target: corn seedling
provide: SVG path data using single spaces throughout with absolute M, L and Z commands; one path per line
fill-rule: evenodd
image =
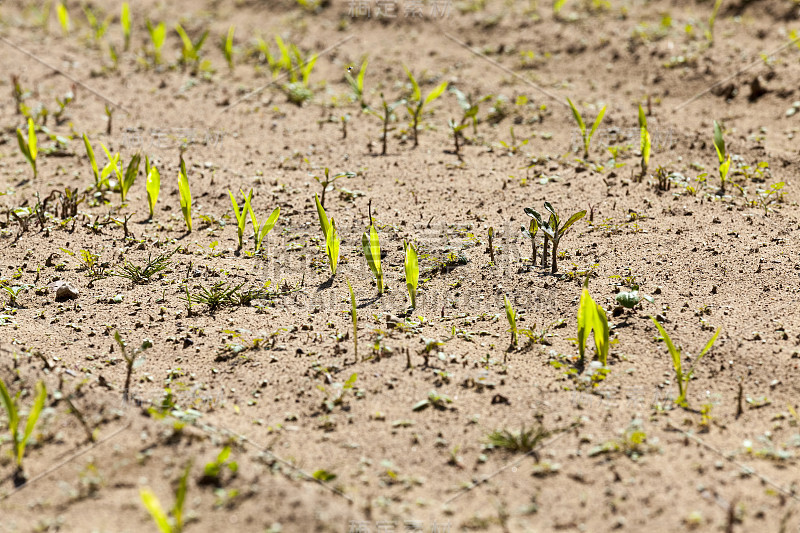
M 721 191 L 724 192 L 726 184 L 728 180 L 727 176 L 729 172 L 731 163 L 731 157 L 729 153 L 727 153 L 722 130 L 718 122 L 714 120 L 714 144 L 719 160 L 719 172 L 721 183 Z
M 29 163 L 33 170 L 34 178 L 38 176 L 36 161 L 38 153 L 37 142 L 37 138 L 35 129 L 35 125 L 32 119 L 28 118 L 28 128 L 27 139 L 23 134 L 21 130 L 17 128 L 16 133 L 19 147 L 25 158 Z
M 154 216 L 154 210 L 160 191 L 160 173 L 155 165 L 151 165 L 148 157 L 146 156 L 145 162 L 146 182 L 146 190 L 148 199 L 149 217 L 152 220 Z
M 324 173 L 324 177 L 316 176 L 312 176 L 316 181 L 322 185 L 322 192 L 320 202 L 323 208 L 325 203 L 326 192 L 333 189 L 334 182 L 339 179 L 344 177 L 349 179 L 356 176 L 356 174 L 352 172 L 341 172 L 331 177 L 329 173 L 329 168 L 325 166 Z
M 175 494 L 175 502 L 170 512 L 170 516 L 165 512 L 158 498 L 152 490 L 148 488 L 140 488 L 140 496 L 143 504 L 152 517 L 161 533 L 182 533 L 184 524 L 183 519 L 183 511 L 188 485 L 188 478 L 191 467 L 191 460 L 187 465 L 179 481 Z
M 569 98 L 566 99 L 571 109 L 576 122 L 578 124 L 583 142 L 584 152 L 584 158 L 588 160 L 589 154 L 589 149 L 591 140 L 595 132 L 599 126 L 606 111 L 606 106 L 603 107 L 598 114 L 592 126 L 591 130 L 587 132 L 587 127 L 580 113 Z
M 180 168 L 178 182 L 180 197 L 180 202 L 181 210 L 189 233 L 192 231 L 191 201 L 191 194 L 184 160 L 181 155 L 180 162 Z
M 107 156 L 108 162 L 100 173 L 99 179 L 97 182 L 102 186 L 110 188 L 111 186 L 109 179 L 108 179 L 113 171 L 114 175 L 119 178 L 122 174 L 121 167 L 121 155 L 118 153 L 112 155 L 101 141 L 101 147 Z
M 130 160 L 123 177 L 122 175 L 120 181 L 121 199 L 124 202 L 131 187 L 134 183 L 138 174 L 141 158 L 140 154 L 135 154 Z
M 560 223 L 560 218 L 549 201 L 544 203 L 545 209 L 551 213 L 549 222 L 545 222 L 537 211 L 531 208 L 525 208 L 525 213 L 534 218 L 541 229 L 552 242 L 552 250 L 551 271 L 554 275 L 557 271 L 557 258 L 558 246 L 562 237 L 564 236 L 574 223 L 586 215 L 585 209 L 574 214 L 562 225 Z M 547 240 L 545 243 L 545 250 L 544 255 L 546 255 Z
M 227 461 L 231 453 L 231 446 L 225 446 L 220 452 L 214 461 L 207 463 L 204 467 L 203 474 L 199 481 L 200 484 L 207 485 L 213 485 L 220 486 L 222 483 L 222 476 L 225 466 L 235 476 L 238 471 L 238 463 L 234 461 Z
M 176 24 L 175 29 L 179 36 L 182 42 L 182 53 L 180 62 L 184 67 L 190 65 L 190 64 L 196 66 L 200 61 L 200 51 L 209 33 L 208 29 L 195 41 L 192 40 L 185 31 L 180 24 Z
M 162 22 L 155 26 L 154 27 L 149 19 L 146 24 L 153 48 L 153 61 L 155 66 L 161 64 L 162 58 L 161 51 L 165 41 L 166 35 L 166 25 Z
M 123 400 L 127 403 L 130 397 L 130 384 L 133 371 L 144 363 L 144 357 L 138 357 L 142 352 L 152 347 L 152 342 L 147 339 L 143 340 L 142 345 L 129 353 L 127 350 L 126 342 L 122 339 L 118 331 L 115 330 L 114 337 L 121 351 L 126 364 L 126 378 L 123 393 Z
M 454 141 L 454 153 L 458 158 L 461 162 L 462 158 L 460 152 L 460 146 L 459 139 L 462 135 L 462 131 L 467 127 L 467 123 L 458 123 L 451 119 L 448 122 L 448 127 L 450 128 Z
M 70 21 L 69 14 L 66 7 L 61 1 L 56 4 L 56 11 L 58 20 L 61 27 L 64 35 L 68 35 L 70 28 Z
M 412 93 L 411 98 L 407 105 L 408 111 L 412 118 L 412 129 L 414 137 L 414 147 L 418 147 L 418 132 L 419 120 L 422 115 L 424 107 L 438 98 L 443 94 L 447 87 L 447 81 L 443 82 L 434 89 L 423 99 L 419 85 L 414 77 L 407 67 L 404 67 L 412 86 Z
M 651 152 L 651 137 L 648 130 L 646 117 L 643 108 L 639 104 L 639 112 L 638 119 L 640 130 L 641 167 L 642 171 L 640 180 L 644 177 L 647 171 Z
M 609 338 L 609 328 L 607 316 L 605 310 L 593 300 L 586 286 L 588 282 L 588 277 L 582 291 L 580 299 L 577 317 L 577 338 L 581 366 L 585 363 L 586 342 L 590 333 L 594 331 L 594 341 L 598 360 L 604 367 L 607 366 L 607 359 L 610 345 Z
M 253 227 L 255 246 L 255 251 L 258 252 L 261 248 L 262 241 L 268 233 L 272 230 L 276 223 L 280 214 L 280 206 L 276 207 L 262 225 L 259 224 L 255 214 L 249 201 L 247 201 L 246 205 Z M 251 191 L 250 198 L 253 196 Z
M 705 33 L 705 36 L 709 44 L 709 46 L 713 46 L 714 40 L 713 34 L 715 21 L 719 10 L 721 6 L 723 0 L 716 0 L 711 13 L 708 24 L 708 28 Z
M 675 372 L 679 390 L 679 396 L 675 401 L 676 404 L 683 407 L 688 407 L 687 395 L 688 393 L 688 385 L 693 375 L 696 366 L 705 354 L 711 349 L 717 338 L 722 328 L 718 328 L 712 337 L 700 353 L 696 358 L 694 363 L 688 372 L 684 373 L 682 367 L 682 350 L 675 347 L 666 331 L 654 316 L 649 316 L 655 324 L 669 351 L 672 358 L 673 367 Z
M 365 58 L 355 79 L 351 75 L 353 67 L 349 67 L 345 77 L 353 92 L 354 98 L 360 104 L 362 109 L 367 108 L 364 98 L 364 80 L 368 62 Z
M 249 208 L 252 195 L 252 189 L 245 198 L 245 205 L 240 209 L 232 192 L 229 189 L 229 194 L 232 204 L 237 223 L 237 232 L 238 244 L 237 249 L 241 250 L 243 246 L 243 237 L 246 224 L 246 214 Z
M 347 282 L 350 298 L 350 302 L 351 306 L 350 311 L 353 327 L 354 355 L 356 361 L 358 361 L 357 351 L 358 347 L 357 328 L 357 307 L 356 298 L 352 287 L 348 278 Z
M 103 22 L 100 22 L 92 10 L 87 6 L 82 6 L 88 23 L 92 31 L 92 36 L 96 45 L 100 42 L 107 31 L 111 21 L 112 21 L 113 17 L 112 15 L 107 15 Z
M 128 2 L 123 2 L 121 8 L 120 25 L 121 23 L 124 39 L 124 51 L 128 51 L 130 44 L 132 23 L 131 20 L 130 7 Z
M 510 328 L 509 330 L 511 334 L 511 346 L 516 347 L 518 343 L 517 313 L 514 309 L 511 303 L 506 294 L 504 297 L 504 301 L 505 309 Z
M 53 112 L 53 116 L 55 120 L 57 125 L 61 125 L 65 121 L 67 117 L 65 115 L 66 111 L 66 107 L 73 101 L 75 96 L 73 91 L 69 91 L 62 97 L 56 97 L 56 102 L 58 106 L 58 110 Z
M 9 301 L 8 306 L 12 308 L 17 308 L 17 299 L 20 293 L 27 290 L 29 287 L 28 285 L 14 286 L 7 285 L 3 284 L 4 285 L 0 285 L 0 289 L 6 292 L 9 297 Z
M 387 151 L 388 133 L 390 130 L 389 124 L 395 117 L 394 111 L 397 106 L 405 103 L 405 101 L 401 100 L 391 103 L 387 102 L 382 92 L 380 94 L 383 112 L 382 114 L 381 114 L 370 108 L 365 109 L 366 112 L 378 118 L 383 122 L 382 145 L 381 155 L 386 155 Z
M 16 469 L 14 476 L 15 485 L 19 486 L 25 483 L 26 479 L 23 468 L 23 460 L 25 449 L 32 436 L 37 422 L 45 404 L 47 394 L 44 382 L 40 380 L 36 385 L 36 394 L 23 431 L 21 427 L 21 421 L 18 402 L 19 394 L 12 398 L 3 380 L 0 378 L 0 398 L 7 415 L 7 425 L 13 448 L 13 453 Z
M 477 116 L 479 111 L 479 104 L 492 98 L 490 95 L 485 96 L 476 102 L 473 102 L 471 97 L 466 96 L 463 92 L 452 86 L 449 90 L 455 95 L 463 113 L 459 124 L 467 124 L 471 123 L 473 128 L 473 134 L 477 136 L 477 126 L 478 120 Z
M 292 63 L 291 56 L 289 56 L 285 45 L 280 49 L 283 56 L 282 61 L 288 63 L 290 82 L 282 87 L 287 96 L 289 101 L 301 107 L 306 101 L 310 101 L 313 97 L 313 93 L 310 88 L 309 81 L 310 75 L 318 58 L 316 54 L 308 58 L 303 58 L 298 48 L 294 45 L 290 43 L 289 48 L 297 66 L 292 67 Z
M 222 50 L 227 63 L 230 70 L 233 71 L 234 69 L 233 42 L 235 27 L 230 25 L 226 38 L 223 39 L 222 44 Z
M 411 303 L 411 308 L 416 309 L 417 303 L 417 291 L 419 274 L 418 257 L 417 251 L 413 244 L 404 241 L 405 259 L 404 263 L 406 284 Z
M 378 294 L 382 295 L 384 291 L 384 282 L 381 261 L 381 252 L 378 234 L 371 219 L 369 229 L 362 235 L 362 247 L 369 267 L 376 279 L 378 290 Z
M 488 227 L 488 249 L 490 256 L 490 260 L 493 266 L 495 263 L 494 247 L 493 244 L 494 231 L 493 227 Z
M 328 218 L 323 206 L 321 204 L 318 195 L 315 194 L 315 199 L 320 225 L 322 229 L 326 245 L 326 253 L 328 257 L 332 276 L 335 276 L 337 266 L 339 258 L 340 239 L 338 235 L 333 217 Z
M 535 239 L 539 229 L 539 226 L 535 218 L 532 218 L 527 229 L 523 225 L 521 228 L 522 232 L 531 240 L 532 248 L 531 262 L 534 266 L 536 262 L 536 257 L 537 247 Z

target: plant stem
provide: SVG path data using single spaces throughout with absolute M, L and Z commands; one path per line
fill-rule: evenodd
M 547 262 L 549 237 L 545 233 L 544 238 L 544 240 L 542 256 L 542 261 L 541 266 L 546 268 L 548 266 Z

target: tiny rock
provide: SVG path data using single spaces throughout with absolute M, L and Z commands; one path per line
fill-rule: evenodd
M 68 282 L 61 280 L 51 283 L 50 288 L 56 293 L 55 297 L 56 301 L 61 301 L 78 298 L 79 294 L 78 290 Z

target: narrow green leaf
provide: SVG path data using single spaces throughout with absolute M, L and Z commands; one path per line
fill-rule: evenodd
M 430 93 L 428 95 L 425 99 L 424 104 L 426 106 L 441 96 L 444 92 L 448 86 L 448 82 L 443 82 L 438 86 Z
M 167 516 L 163 509 L 157 496 L 149 488 L 142 488 L 140 491 L 140 497 L 145 507 L 151 515 L 161 533 L 172 533 L 172 529 Z
M 579 112 L 572 102 L 568 97 L 567 101 L 572 111 L 574 117 L 578 125 L 581 132 L 582 138 L 586 139 L 585 138 L 586 134 L 586 127 L 584 122 Z

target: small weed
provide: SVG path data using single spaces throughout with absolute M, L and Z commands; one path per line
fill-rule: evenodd
M 495 448 L 501 448 L 513 453 L 521 453 L 526 454 L 532 452 L 539 444 L 543 439 L 547 438 L 550 434 L 543 426 L 539 425 L 537 427 L 527 430 L 523 427 L 518 431 L 514 431 L 506 429 L 496 430 L 488 434 L 487 439 L 489 443 Z
M 115 273 L 114 275 L 128 279 L 135 284 L 145 284 L 150 282 L 152 277 L 168 269 L 170 265 L 170 258 L 177 252 L 179 248 L 177 248 L 173 251 L 158 255 L 154 260 L 150 253 L 144 266 L 135 265 L 130 262 L 126 262 L 123 266 L 120 273 Z

